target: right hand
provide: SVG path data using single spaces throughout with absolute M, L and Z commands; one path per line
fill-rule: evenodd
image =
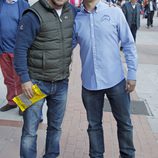
M 136 84 L 136 80 L 127 80 L 126 83 L 126 89 L 128 93 L 132 93 L 130 92 L 134 91 Z
M 33 84 L 31 81 L 30 81 L 23 83 L 22 86 L 23 93 L 29 98 L 32 98 L 34 95 L 32 88 Z

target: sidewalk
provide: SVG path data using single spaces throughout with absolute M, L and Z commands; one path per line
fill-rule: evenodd
M 140 115 L 132 115 L 132 119 L 134 127 L 134 141 L 136 149 L 136 158 L 158 158 L 158 105 L 157 101 L 158 95 L 158 45 L 158 19 L 156 16 L 154 20 L 154 27 L 150 29 L 145 28 L 146 21 L 144 18 L 142 21 L 142 26 L 138 33 L 137 40 L 137 44 L 139 59 L 138 78 L 136 91 L 132 95 L 132 100 L 143 100 L 147 103 L 147 107 L 150 112 L 150 116 Z M 82 104 L 81 97 L 80 65 L 79 54 L 79 50 L 78 46 L 74 53 L 73 59 L 72 70 L 70 78 L 69 96 L 68 99 L 67 108 L 63 124 L 63 131 L 61 141 L 61 153 L 60 158 L 88 158 L 88 138 L 86 130 L 87 128 L 87 123 L 85 111 Z M 18 109 L 14 109 L 4 113 L 0 111 L 0 158 L 19 158 L 19 146 L 21 133 L 22 119 L 18 114 Z M 110 112 L 104 112 L 103 125 L 104 125 L 105 143 L 106 151 L 105 158 L 118 158 L 119 153 L 117 140 L 116 133 L 117 133 L 116 124 Z M 45 138 L 46 120 L 46 105 L 43 110 L 44 118 L 44 122 L 40 125 L 38 133 L 38 157 L 36 158 L 41 158 L 44 151 Z M 3 84 L 3 78 L 0 72 L 0 106 L 4 105 L 6 101 L 5 96 L 6 90 Z

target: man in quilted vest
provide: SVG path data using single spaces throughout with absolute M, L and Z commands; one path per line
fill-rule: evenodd
M 46 99 L 48 108 L 47 115 L 47 121 L 48 125 L 47 129 L 46 144 L 44 158 L 54 158 L 58 157 L 60 149 L 59 144 L 61 133 L 61 126 L 66 106 L 67 94 L 68 87 L 69 67 L 71 62 L 72 48 L 72 39 L 74 15 L 74 8 L 65 0 L 38 0 L 32 7 L 25 11 L 25 12 L 19 26 L 18 31 L 15 50 L 15 68 L 17 72 L 20 77 L 22 84 L 22 89 L 25 95 L 29 98 L 33 97 L 32 85 L 37 84 L 40 89 L 47 95 L 47 97 L 37 102 L 30 107 L 25 111 L 23 115 L 24 121 L 22 132 L 20 151 L 20 158 L 36 158 L 37 154 L 37 131 L 40 120 L 42 109 L 43 104 Z

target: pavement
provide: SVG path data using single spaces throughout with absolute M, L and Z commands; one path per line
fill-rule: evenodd
M 134 142 L 136 149 L 136 158 L 158 158 L 158 104 L 157 100 L 158 96 L 158 17 L 154 17 L 154 27 L 149 29 L 146 28 L 146 19 L 141 19 L 141 27 L 137 35 L 137 47 L 139 59 L 138 71 L 137 76 L 137 86 L 135 91 L 131 95 L 132 100 L 137 101 L 143 101 L 147 109 L 148 109 L 149 115 L 139 115 L 137 114 L 131 115 L 134 128 Z M 73 62 L 71 68 L 70 82 L 68 99 L 66 112 L 62 127 L 61 148 L 61 154 L 58 158 L 88 158 L 88 138 L 86 130 L 87 126 L 86 114 L 81 100 L 81 88 L 80 71 L 81 73 L 79 54 L 79 47 L 77 47 L 74 52 L 73 57 Z M 21 133 L 21 129 L 23 122 L 22 117 L 18 115 L 18 109 L 14 109 L 7 112 L 0 112 L 0 158 L 19 158 L 19 148 Z M 111 113 L 112 112 L 104 112 L 103 121 L 105 140 L 105 146 L 106 150 L 104 158 L 118 158 L 119 154 L 118 144 L 117 139 L 117 132 L 116 123 Z M 43 111 L 44 121 L 40 124 L 38 132 L 38 153 L 37 158 L 41 158 L 44 152 L 45 143 L 46 125 L 47 120 L 46 117 L 46 111 L 48 107 L 44 106 Z M 0 72 L 0 107 L 6 104 L 6 100 L 5 98 L 6 94 L 6 88 L 3 83 L 3 78 Z

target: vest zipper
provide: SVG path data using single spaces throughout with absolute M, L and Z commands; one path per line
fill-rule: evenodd
M 62 47 L 63 59 L 62 58 L 63 62 L 63 66 L 62 64 L 63 68 L 63 72 L 62 70 L 63 76 L 64 78 L 65 72 L 65 68 L 64 70 L 65 66 L 65 61 L 64 63 L 65 58 L 64 47 L 64 40 L 62 26 L 62 20 L 59 16 L 60 26 L 61 33 L 62 39 Z
M 59 20 L 61 24 L 62 22 L 62 20 L 59 16 Z

